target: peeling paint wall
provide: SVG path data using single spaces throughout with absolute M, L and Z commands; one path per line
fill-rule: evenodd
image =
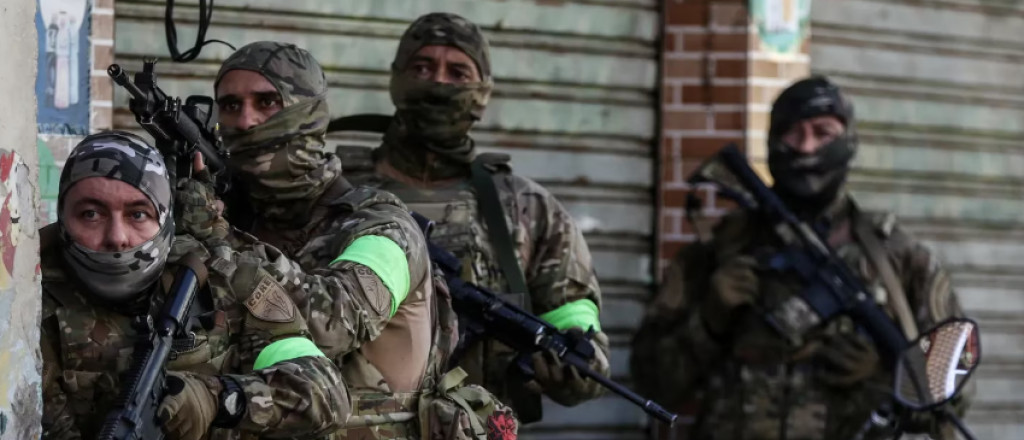
M 39 202 L 38 176 L 39 170 L 36 137 L 36 100 L 33 85 L 36 79 L 37 37 L 34 21 L 36 0 L 3 0 L 0 10 L 0 47 L 4 48 L 4 63 L 0 63 L 0 94 L 9 105 L 0 106 L 0 218 L 0 440 L 16 440 L 38 439 L 40 435 L 39 423 L 42 410 L 40 384 L 41 361 L 38 349 L 40 304 L 38 271 L 39 255 L 37 209 Z

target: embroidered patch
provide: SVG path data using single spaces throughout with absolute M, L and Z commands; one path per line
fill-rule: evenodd
M 368 268 L 361 265 L 356 265 L 356 271 L 357 279 L 364 292 L 368 302 L 379 315 L 390 315 L 390 309 L 391 293 L 376 274 Z
M 256 287 L 254 292 L 245 302 L 246 308 L 256 317 L 262 320 L 272 322 L 292 322 L 295 318 L 295 311 L 292 302 L 282 287 L 273 279 L 269 276 L 264 275 Z

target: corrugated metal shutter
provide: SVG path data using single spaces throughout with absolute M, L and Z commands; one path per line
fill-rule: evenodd
M 857 108 L 862 145 L 852 183 L 853 192 L 866 207 L 896 212 L 904 224 L 938 253 L 950 271 L 964 307 L 981 323 L 984 355 L 977 377 L 979 392 L 966 420 L 978 439 L 1017 439 L 1024 425 L 1024 250 L 1022 243 L 1024 157 L 1019 146 L 1024 134 L 1024 95 L 1021 38 L 1024 34 L 1024 11 L 1018 2 L 995 3 L 982 0 L 920 2 L 916 1 L 816 0 L 812 8 L 811 71 L 830 75 L 852 95 Z
M 603 324 L 613 340 L 612 364 L 616 379 L 626 381 L 629 338 L 639 321 L 643 301 L 651 288 L 655 122 L 656 118 L 657 36 L 661 21 L 657 0 L 595 0 L 586 2 L 411 0 L 219 0 L 207 38 L 225 40 L 237 46 L 260 40 L 288 41 L 310 50 L 325 67 L 332 88 L 328 99 L 334 116 L 365 112 L 390 113 L 394 110 L 387 93 L 388 69 L 402 31 L 419 15 L 436 11 L 454 11 L 480 24 L 490 37 L 497 88 L 484 120 L 473 133 L 484 149 L 511 153 L 516 172 L 541 182 L 565 204 L 586 232 L 605 296 Z M 643 413 L 619 397 L 609 397 L 568 410 L 547 402 L 544 421 L 531 428 L 529 438 L 589 439 L 642 437 Z M 143 56 L 168 54 L 163 33 L 164 2 L 118 0 L 116 7 L 116 60 L 129 70 L 138 71 Z M 158 63 L 162 89 L 171 95 L 211 94 L 214 75 L 230 49 L 216 44 L 205 47 L 199 59 L 189 64 Z M 194 39 L 197 11 L 195 0 L 178 2 L 176 13 L 181 50 Z M 126 107 L 126 93 L 116 90 L 116 128 L 137 129 Z M 377 139 L 353 138 L 374 146 Z

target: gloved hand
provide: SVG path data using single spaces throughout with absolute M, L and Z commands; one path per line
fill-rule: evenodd
M 223 203 L 217 200 L 213 186 L 213 179 L 211 173 L 204 165 L 201 153 L 196 153 L 193 159 L 193 172 L 191 178 L 185 177 L 179 178 L 176 187 L 175 202 L 179 208 L 175 210 L 178 216 L 175 220 L 176 234 L 189 234 L 201 242 L 213 239 L 222 239 L 228 236 L 229 226 L 226 220 L 222 217 Z
M 217 414 L 218 404 L 218 396 L 222 388 L 220 381 L 215 377 L 183 372 L 168 372 L 165 383 L 166 389 L 166 394 L 157 411 L 157 415 L 163 430 L 170 440 L 199 440 L 205 437 Z
M 854 386 L 871 377 L 877 373 L 881 367 L 880 357 L 872 342 L 865 337 L 857 333 L 846 333 L 832 336 L 825 339 L 816 353 L 816 357 L 821 364 L 818 374 L 818 379 L 827 385 L 839 388 L 845 388 Z
M 739 256 L 718 267 L 711 277 L 711 289 L 699 306 L 700 313 L 708 329 L 717 337 L 726 335 L 735 327 L 738 309 L 744 306 L 751 305 L 755 302 L 759 289 L 759 281 L 755 270 L 757 263 L 753 257 L 747 256 Z
M 554 400 L 563 405 L 572 405 L 599 396 L 603 391 L 603 387 L 595 381 L 581 376 L 575 367 L 563 364 L 553 351 L 533 353 L 532 364 L 535 373 L 534 379 L 526 384 L 527 388 L 536 393 L 545 393 Z M 602 333 L 596 333 L 591 341 L 595 349 L 595 356 L 588 366 L 595 372 L 607 376 L 610 370 L 610 366 L 604 350 L 608 349 L 607 336 Z M 581 337 L 585 332 L 578 327 L 573 327 L 566 331 Z

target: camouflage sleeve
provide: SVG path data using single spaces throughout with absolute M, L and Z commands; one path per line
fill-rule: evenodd
M 245 416 L 235 429 L 257 434 L 262 438 L 290 438 L 296 436 L 317 436 L 336 430 L 348 417 L 351 409 L 345 384 L 338 366 L 329 359 L 312 343 L 298 344 L 306 350 L 274 350 L 275 345 L 295 347 L 296 340 L 310 340 L 310 334 L 305 320 L 291 298 L 302 285 L 297 283 L 281 283 L 274 274 L 274 267 L 288 261 L 268 259 L 266 254 L 252 249 L 240 252 L 224 248 L 213 248 L 207 263 L 210 269 L 210 289 L 224 289 L 226 294 L 217 294 L 214 298 L 234 298 L 234 305 L 221 304 L 225 310 L 239 310 L 234 316 L 241 316 L 241 332 L 237 336 L 236 361 L 225 365 L 221 373 L 234 378 L 243 388 L 247 401 Z M 176 253 L 187 246 L 186 240 L 179 236 L 175 244 Z M 254 370 L 258 362 L 266 365 Z
M 554 196 L 538 184 L 526 178 L 509 174 L 503 177 L 509 180 L 498 188 L 510 188 L 515 200 L 515 239 L 523 266 L 533 312 L 558 327 L 580 326 L 585 332 L 591 320 L 597 332 L 593 340 L 599 359 L 591 365 L 606 378 L 610 376 L 609 356 L 610 350 L 607 335 L 600 331 L 599 317 L 602 304 L 601 293 L 589 248 L 580 229 L 570 214 Z M 601 396 L 606 391 L 594 381 L 585 386 L 572 386 L 574 393 L 559 392 L 564 390 L 548 390 L 547 395 L 562 405 L 570 406 Z M 593 310 L 585 313 L 579 306 L 585 303 Z M 566 315 L 571 310 L 575 316 Z
M 700 380 L 707 370 L 723 353 L 723 349 L 715 339 L 708 333 L 696 306 L 708 288 L 707 281 L 710 276 L 711 255 L 709 247 L 701 243 L 694 243 L 684 247 L 665 270 L 659 291 L 647 307 L 639 329 L 633 338 L 630 363 L 630 372 L 638 392 L 670 408 L 676 408 L 695 397 L 699 387 Z
M 78 440 L 82 438 L 74 417 L 70 410 L 66 395 L 59 382 L 62 369 L 56 346 L 59 342 L 59 330 L 55 318 L 43 318 L 40 346 L 43 359 L 42 386 L 43 406 L 42 429 L 42 440 Z M 48 301 L 44 294 L 44 317 L 48 315 L 46 311 Z
M 394 205 L 375 205 L 370 208 L 357 210 L 351 215 L 330 225 L 327 234 L 312 239 L 303 250 L 299 261 L 290 260 L 279 250 L 267 244 L 250 240 L 248 244 L 241 244 L 241 240 L 233 240 L 227 251 L 236 253 L 241 261 L 260 261 L 259 266 L 286 290 L 305 320 L 314 341 L 329 358 L 336 359 L 377 338 L 388 323 L 397 305 L 393 305 L 393 295 L 385 280 L 368 266 L 339 258 L 352 243 L 363 237 L 381 237 L 395 243 L 407 262 L 409 286 L 397 295 L 402 298 L 417 296 L 411 291 L 422 286 L 429 273 L 429 258 L 423 236 L 413 218 L 404 210 Z

